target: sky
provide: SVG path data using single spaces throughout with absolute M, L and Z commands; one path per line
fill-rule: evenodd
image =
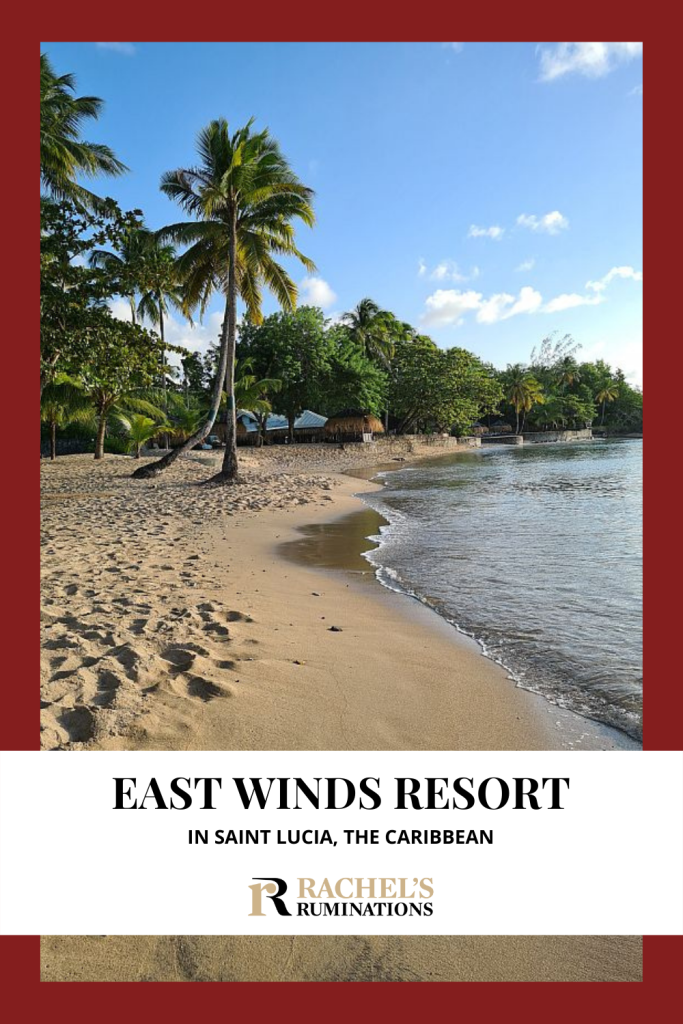
M 98 179 L 94 190 L 114 197 L 124 209 L 141 208 L 151 229 L 182 219 L 183 213 L 158 190 L 162 172 L 195 163 L 195 134 L 213 118 L 225 117 L 234 129 L 255 116 L 257 128 L 268 127 L 303 182 L 315 189 L 316 226 L 297 228 L 298 246 L 318 267 L 308 276 L 296 262 L 287 265 L 299 286 L 299 302 L 319 305 L 333 318 L 368 296 L 445 347 L 460 345 L 499 367 L 528 360 L 531 350 L 553 331 L 581 343 L 580 359 L 602 358 L 624 370 L 632 384 L 642 381 L 642 43 L 441 43 L 43 43 L 58 73 L 74 73 L 79 94 L 99 95 L 105 102 L 104 115 L 87 126 L 86 139 L 109 144 L 131 170 L 120 179 Z M 218 295 L 202 323 L 191 329 L 176 315 L 167 324 L 168 341 L 201 350 L 217 338 L 224 304 Z M 264 313 L 276 310 L 275 300 L 265 299 Z M 129 316 L 123 301 L 114 310 Z

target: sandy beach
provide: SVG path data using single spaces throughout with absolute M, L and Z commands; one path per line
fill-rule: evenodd
M 43 465 L 42 644 L 42 744 L 45 749 L 546 749 L 611 746 L 609 734 L 513 685 L 502 670 L 431 611 L 376 584 L 360 552 L 369 522 L 352 518 L 363 506 L 354 494 L 379 485 L 340 473 L 386 457 L 385 451 L 316 446 L 280 447 L 244 454 L 244 484 L 226 488 L 195 486 L 210 475 L 219 453 L 203 453 L 184 460 L 156 482 L 131 481 L 132 460 L 113 456 L 98 464 L 86 456 L 69 456 Z M 396 458 L 411 459 L 435 454 L 426 446 Z M 319 565 L 336 561 L 354 571 L 325 571 Z M 329 523 L 340 525 L 321 537 L 310 532 Z
M 285 446 L 242 452 L 243 483 L 225 488 L 195 486 L 212 474 L 220 453 L 194 453 L 153 482 L 130 480 L 134 462 L 126 457 L 66 456 L 42 465 L 42 635 L 41 690 L 43 749 L 608 749 L 617 745 L 609 733 L 515 686 L 501 669 L 430 610 L 377 584 L 360 551 L 370 522 L 356 493 L 380 485 L 346 475 L 393 459 L 410 460 L 439 454 L 432 446 L 405 442 L 372 446 Z M 255 939 L 68 937 L 42 940 L 43 977 L 47 980 L 506 980 L 640 980 L 640 938 L 403 938 Z

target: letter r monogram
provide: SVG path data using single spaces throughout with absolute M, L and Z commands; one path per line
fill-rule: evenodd
M 282 916 L 291 916 L 282 898 L 287 890 L 287 884 L 282 878 L 255 878 L 254 882 L 264 882 L 269 883 L 264 885 L 255 884 L 249 886 L 252 893 L 252 910 L 248 916 L 266 916 L 262 909 L 262 894 L 265 893 L 272 901 L 278 914 Z

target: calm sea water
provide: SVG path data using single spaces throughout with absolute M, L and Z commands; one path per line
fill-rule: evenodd
M 484 448 L 381 475 L 385 490 L 364 497 L 390 524 L 381 528 L 380 546 L 366 555 L 383 584 L 412 594 L 479 641 L 487 654 L 507 667 L 522 686 L 546 696 L 550 701 L 640 738 L 642 721 L 641 522 L 642 498 L 642 441 L 610 440 L 571 444 Z

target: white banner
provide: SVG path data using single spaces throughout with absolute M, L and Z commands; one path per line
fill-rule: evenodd
M 4 934 L 496 934 L 682 934 L 683 928 L 683 753 L 666 752 L 277 752 L 25 752 L 0 754 L 0 932 Z

